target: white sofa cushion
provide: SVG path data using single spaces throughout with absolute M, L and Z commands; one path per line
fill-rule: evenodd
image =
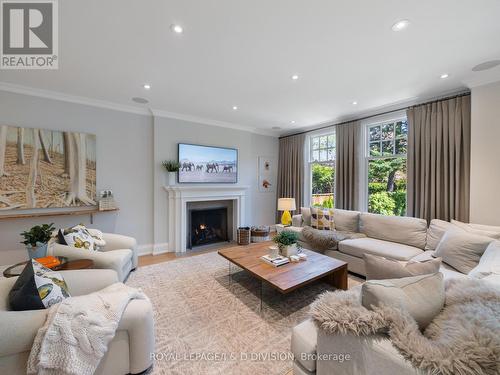
M 316 362 L 315 358 L 317 346 L 317 340 L 318 330 L 313 320 L 309 319 L 292 328 L 292 333 L 291 346 L 291 350 L 296 361 L 300 363 L 306 370 L 312 372 L 316 371 Z
M 468 276 L 460 272 L 459 272 L 446 264 L 442 262 L 439 270 L 443 275 L 445 280 L 453 278 L 464 278 Z M 409 260 L 412 262 L 422 262 L 427 261 L 431 259 L 435 259 L 434 255 L 436 251 L 426 251 Z
M 486 277 L 490 275 L 500 275 L 500 241 L 494 241 L 490 243 L 481 257 L 477 266 L 470 271 L 468 275 L 475 278 L 482 278 Z
M 441 257 L 443 262 L 447 264 L 462 273 L 467 274 L 475 267 L 477 266 L 481 257 L 490 243 L 493 242 L 493 238 L 476 235 L 459 229 L 453 229 L 446 232 L 438 246 L 434 255 L 437 257 Z
M 385 241 L 372 238 L 361 238 L 357 239 L 352 239 L 339 242 L 338 247 L 340 252 L 360 258 L 362 258 L 365 253 L 384 257 L 389 259 L 393 259 L 403 261 L 407 261 L 419 254 L 423 252 L 421 249 L 414 247 L 398 243 Z
M 445 296 L 443 276 L 440 272 L 435 274 L 409 277 L 399 279 L 377 280 L 368 281 L 362 285 L 362 304 L 367 308 L 374 306 L 387 305 L 405 309 L 415 320 L 418 324 L 420 329 L 424 329 L 443 308 L 445 300 Z
M 488 237 L 495 239 L 500 239 L 500 227 L 484 226 L 481 225 L 464 223 L 456 220 L 451 220 L 451 223 L 456 226 L 470 233 Z
M 377 280 L 401 278 L 429 274 L 434 274 L 438 272 L 441 264 L 441 258 L 434 258 L 421 262 L 409 262 L 405 264 L 395 260 L 369 254 L 364 254 L 363 258 L 365 262 L 366 278 L 368 280 Z
M 427 220 L 415 218 L 392 216 L 388 216 L 366 213 L 361 213 L 360 218 L 360 231 L 369 237 L 387 241 L 394 242 L 423 249 L 425 249 L 427 233 Z
M 437 219 L 433 219 L 430 223 L 427 233 L 427 237 L 425 249 L 427 251 L 434 251 L 437 247 L 442 238 L 447 231 L 456 227 L 455 225 L 449 222 Z
M 334 209 L 333 217 L 335 224 L 335 229 L 338 231 L 355 232 L 359 232 L 359 222 L 360 212 L 356 211 L 347 210 L 339 209 Z

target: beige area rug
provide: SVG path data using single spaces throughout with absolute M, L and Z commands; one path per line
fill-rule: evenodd
M 293 367 L 290 351 L 291 328 L 305 319 L 309 310 L 309 306 L 321 292 L 333 289 L 325 283 L 318 283 L 305 287 L 284 296 L 264 284 L 263 291 L 264 310 L 260 311 L 260 282 L 233 265 L 231 282 L 228 276 L 229 263 L 215 252 L 139 268 L 130 275 L 126 285 L 140 288 L 150 297 L 154 309 L 156 337 L 156 358 L 152 374 L 171 374 L 182 375 L 221 374 L 284 375 Z M 350 286 L 359 283 L 359 279 L 349 278 Z

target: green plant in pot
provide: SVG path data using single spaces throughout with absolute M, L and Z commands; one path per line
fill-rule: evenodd
M 45 257 L 47 252 L 48 243 L 50 239 L 55 228 L 53 223 L 49 224 L 45 224 L 39 225 L 33 227 L 28 231 L 21 232 L 21 236 L 25 239 L 21 242 L 26 246 L 28 253 L 30 259 Z
M 179 162 L 174 160 L 167 160 L 162 162 L 162 165 L 164 168 L 168 173 L 168 185 L 175 185 L 176 179 L 175 180 L 175 175 L 179 170 L 181 166 Z
M 280 250 L 281 255 L 286 257 L 290 257 L 292 255 L 297 255 L 298 251 L 301 247 L 297 244 L 298 238 L 298 234 L 294 232 L 284 230 L 273 238 L 273 240 L 277 245 Z

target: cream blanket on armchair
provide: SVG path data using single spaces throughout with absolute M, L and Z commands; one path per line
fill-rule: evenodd
M 61 375 L 65 374 L 78 375 L 93 374 L 107 350 L 107 346 L 114 336 L 122 315 L 130 300 L 135 299 L 148 299 L 141 291 L 120 283 L 116 283 L 100 291 L 88 295 L 68 298 L 62 302 L 50 308 L 45 324 L 40 328 L 35 338 L 28 362 L 27 369 L 28 374 L 51 375 Z

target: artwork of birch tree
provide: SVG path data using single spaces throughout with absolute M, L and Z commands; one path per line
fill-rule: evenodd
M 17 209 L 35 209 L 45 208 L 91 206 L 96 205 L 96 136 L 80 132 L 67 132 L 39 129 L 17 127 L 0 123 L 0 211 L 5 211 Z

